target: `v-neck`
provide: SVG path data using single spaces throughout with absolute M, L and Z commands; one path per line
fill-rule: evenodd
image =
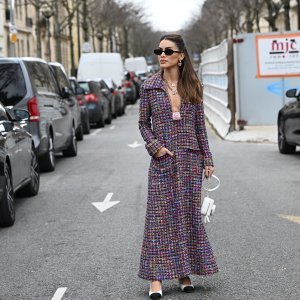
M 169 103 L 172 114 L 173 112 L 177 112 L 177 111 L 173 111 L 172 102 L 168 89 L 165 82 L 164 83 L 164 89 L 167 94 L 168 99 L 168 103 Z M 182 101 L 180 96 L 180 102 L 178 112 L 180 113 L 181 109 Z

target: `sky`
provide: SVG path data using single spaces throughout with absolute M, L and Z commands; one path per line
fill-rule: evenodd
M 176 31 L 183 28 L 185 24 L 191 20 L 195 14 L 199 14 L 201 6 L 205 0 L 132 0 L 132 2 L 139 4 L 144 8 L 145 14 L 149 17 L 145 18 L 151 23 L 153 30 L 168 31 Z M 122 0 L 119 2 L 126 2 L 126 0 Z

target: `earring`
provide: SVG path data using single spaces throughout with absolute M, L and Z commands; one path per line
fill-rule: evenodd
M 182 65 L 182 64 L 181 60 L 179 60 L 178 65 L 180 68 Z

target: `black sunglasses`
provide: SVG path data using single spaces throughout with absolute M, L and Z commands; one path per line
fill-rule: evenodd
M 155 55 L 162 55 L 160 54 L 165 53 L 165 55 L 170 56 L 174 53 L 182 53 L 182 51 L 179 51 L 173 50 L 169 48 L 168 48 L 164 50 L 160 49 L 155 49 L 154 52 Z

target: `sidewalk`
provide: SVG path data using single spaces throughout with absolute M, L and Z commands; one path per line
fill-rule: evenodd
M 277 127 L 276 125 L 272 125 L 270 126 L 245 126 L 245 129 L 240 131 L 234 131 L 229 133 L 224 139 L 228 141 L 239 142 L 246 142 L 267 143 L 273 143 L 277 144 Z

